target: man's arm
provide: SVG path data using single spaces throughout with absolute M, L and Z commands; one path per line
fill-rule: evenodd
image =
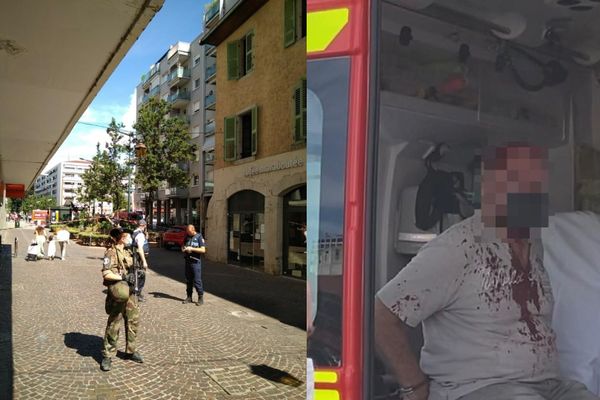
M 411 350 L 407 332 L 408 326 L 404 323 L 395 315 L 377 298 L 375 300 L 375 338 L 376 350 L 379 355 L 387 367 L 391 369 L 399 384 L 403 387 L 413 387 L 421 384 L 427 379 L 426 375 L 422 372 L 414 354 Z M 427 384 L 419 387 L 409 398 L 427 400 L 429 389 Z
M 143 268 L 147 270 L 148 266 L 143 247 L 143 245 L 146 239 L 145 233 L 140 233 L 136 235 L 135 245 L 136 251 L 139 256 L 139 261 L 140 259 Z M 139 240 L 140 238 L 144 240 Z
M 188 247 L 189 251 L 193 253 L 199 253 L 203 254 L 207 251 L 206 250 L 205 246 L 203 246 L 196 248 L 192 247 Z

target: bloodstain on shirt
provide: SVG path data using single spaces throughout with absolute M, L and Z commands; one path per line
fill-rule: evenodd
M 513 269 L 517 272 L 516 277 L 512 284 L 512 298 L 519 306 L 521 315 L 520 320 L 526 324 L 529 330 L 529 335 L 532 341 L 540 341 L 544 338 L 540 334 L 536 326 L 533 316 L 528 307 L 529 302 L 534 305 L 538 312 L 540 311 L 540 302 L 538 290 L 538 282 L 532 276 L 530 263 L 523 265 L 520 259 L 511 250 Z

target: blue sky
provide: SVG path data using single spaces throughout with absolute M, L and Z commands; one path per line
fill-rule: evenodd
M 179 41 L 190 42 L 203 30 L 202 21 L 204 7 L 208 0 L 165 0 L 162 8 L 151 21 L 116 69 L 88 108 L 79 120 L 104 126 L 108 125 L 112 117 L 126 124 L 126 128 L 130 130 L 135 118 L 135 88 L 140 81 L 141 75 L 167 51 L 169 46 Z M 95 154 L 97 142 L 105 143 L 108 137 L 104 128 L 80 124 L 76 124 L 69 136 L 45 168 L 47 171 L 61 161 L 83 158 L 90 159 Z

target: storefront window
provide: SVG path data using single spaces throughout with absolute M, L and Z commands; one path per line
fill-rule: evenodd
M 283 221 L 284 225 L 283 250 L 283 254 L 284 260 L 282 273 L 289 276 L 306 279 L 306 184 L 286 194 L 284 200 L 284 216 Z

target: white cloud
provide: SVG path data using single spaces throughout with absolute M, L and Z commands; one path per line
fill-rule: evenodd
M 136 115 L 136 92 L 134 89 L 130 97 L 130 102 L 128 108 L 122 116 L 120 121 L 124 123 L 126 130 L 133 130 L 133 124 L 135 123 Z
M 90 159 L 96 154 L 96 144 L 99 142 L 102 148 L 109 138 L 106 132 L 106 128 L 100 126 L 107 126 L 114 116 L 117 123 L 123 122 L 126 130 L 131 130 L 135 121 L 136 111 L 136 106 L 135 89 L 131 95 L 128 106 L 113 104 L 97 106 L 91 106 L 84 112 L 79 121 L 89 123 L 100 125 L 98 127 L 82 124 L 76 124 L 74 128 L 58 150 L 44 169 L 45 172 L 53 167 L 61 161 L 78 160 L 79 158 Z

